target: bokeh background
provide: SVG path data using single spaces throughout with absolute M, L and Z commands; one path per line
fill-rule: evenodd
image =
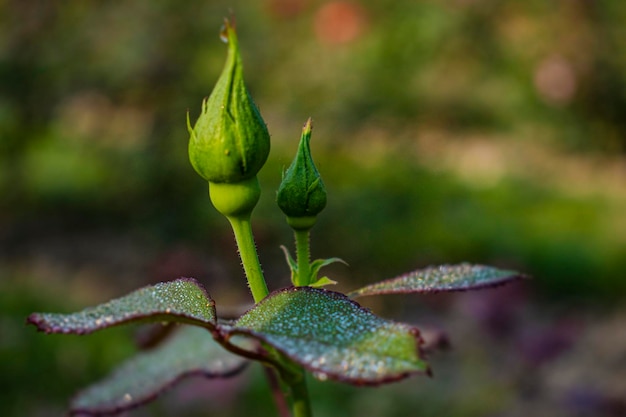
M 287 285 L 289 273 L 279 248 L 293 239 L 273 199 L 283 168 L 289 164 L 305 119 L 314 117 L 313 152 L 329 192 L 329 203 L 313 232 L 314 257 L 342 257 L 351 266 L 333 265 L 325 271 L 345 290 L 431 264 L 467 261 L 516 269 L 533 276 L 533 280 L 495 290 L 452 295 L 380 297 L 363 302 L 386 317 L 418 324 L 430 334 L 446 329 L 452 346 L 432 355 L 435 378 L 419 377 L 377 389 L 311 381 L 316 416 L 626 416 L 626 409 L 626 77 L 626 4 L 622 1 L 385 0 L 139 1 L 5 1 L 0 1 L 0 416 L 41 417 L 62 415 L 73 392 L 106 374 L 114 364 L 135 352 L 134 328 L 109 330 L 89 337 L 43 336 L 23 323 L 31 311 L 71 311 L 118 296 L 142 285 L 189 275 L 203 281 L 223 312 L 250 302 L 228 224 L 210 207 L 205 183 L 194 173 L 187 160 L 186 111 L 196 118 L 222 67 L 226 49 L 217 37 L 223 17 L 235 12 L 247 83 L 272 133 L 273 151 L 260 179 L 265 189 L 253 224 L 261 258 L 271 289 Z M 275 415 L 261 371 L 254 367 L 228 382 L 189 380 L 146 408 L 128 412 L 128 416 L 226 416 Z

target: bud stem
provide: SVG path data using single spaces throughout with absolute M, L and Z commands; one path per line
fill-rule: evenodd
M 262 272 L 255 245 L 251 227 L 250 214 L 238 216 L 226 216 L 232 226 L 241 259 L 248 283 L 251 293 L 256 304 L 267 296 L 269 292 Z
M 292 408 L 294 417 L 311 417 L 312 415 L 305 374 L 301 368 L 300 371 L 300 378 L 297 382 L 290 385 L 292 397 Z
M 310 229 L 305 230 L 296 230 L 294 231 L 296 243 L 296 253 L 298 269 L 295 285 L 298 286 L 306 286 L 310 284 Z

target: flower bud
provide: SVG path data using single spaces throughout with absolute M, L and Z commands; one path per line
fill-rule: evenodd
M 296 229 L 309 229 L 315 222 L 315 217 L 325 208 L 327 197 L 325 188 L 320 175 L 315 166 L 310 153 L 311 119 L 309 118 L 304 126 L 301 138 L 296 156 L 284 175 L 277 194 L 277 203 L 288 219 L 288 223 Z
M 266 161 L 270 148 L 270 137 L 266 126 L 257 108 L 251 98 L 244 84 L 241 60 L 235 28 L 226 20 L 221 36 L 228 42 L 228 54 L 224 68 L 210 96 L 203 101 L 201 114 L 192 129 L 187 114 L 187 124 L 190 135 L 189 148 L 189 155 L 192 166 L 207 181 L 215 183 L 235 183 L 254 177 Z

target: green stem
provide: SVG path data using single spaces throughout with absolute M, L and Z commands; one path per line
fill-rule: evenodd
M 260 264 L 257 253 L 251 227 L 250 214 L 239 216 L 227 216 L 233 230 L 248 283 L 250 289 L 255 302 L 258 303 L 268 295 L 268 290 Z
M 296 279 L 296 286 L 305 286 L 310 284 L 309 280 L 310 270 L 310 244 L 309 242 L 310 230 L 295 230 L 296 249 L 296 253 L 298 269 L 298 273 Z
M 290 386 L 292 397 L 292 409 L 293 417 L 312 417 L 312 412 L 306 382 L 305 372 L 300 368 L 300 376 L 297 381 L 292 382 L 289 386 Z
M 288 398 L 291 411 L 293 417 L 312 417 L 312 414 L 306 380 L 306 374 L 303 368 L 269 346 L 268 352 L 274 363 L 276 363 L 277 376 L 279 377 L 279 384 L 285 394 Z
M 285 396 L 286 388 L 284 388 L 284 383 L 280 377 L 277 370 L 274 368 L 267 365 L 263 367 L 267 377 L 274 400 L 277 408 L 278 414 L 281 417 L 292 417 L 290 411 L 290 407 Z

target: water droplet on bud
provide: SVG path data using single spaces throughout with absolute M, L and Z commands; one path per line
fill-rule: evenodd
M 227 44 L 228 44 L 228 29 L 226 25 L 227 24 L 223 24 L 220 29 L 220 31 L 219 36 L 221 41 Z

